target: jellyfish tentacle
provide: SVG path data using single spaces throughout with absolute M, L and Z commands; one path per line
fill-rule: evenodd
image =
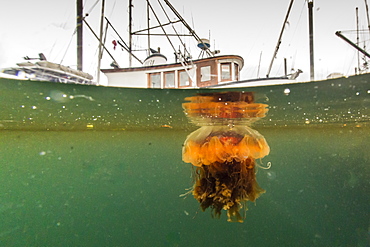
M 267 170 L 271 168 L 272 164 L 270 161 L 266 163 L 266 165 L 265 167 L 261 159 L 259 159 L 260 164 L 258 163 L 256 163 L 257 167 L 262 169 Z

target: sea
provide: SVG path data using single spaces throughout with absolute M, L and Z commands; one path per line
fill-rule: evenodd
M 35 246 L 201 246 L 276 246 L 370 247 L 370 74 L 351 77 L 304 83 L 246 88 L 220 89 L 137 89 L 0 79 L 0 246 L 28 247 Z M 258 184 L 267 191 L 254 203 L 248 202 L 244 223 L 229 223 L 224 211 L 219 219 L 213 217 L 210 208 L 203 213 L 198 202 L 188 193 L 194 182 L 192 165 L 182 162 L 182 146 L 187 136 L 199 127 L 189 122 L 182 109 L 185 98 L 201 93 L 228 91 L 254 92 L 256 102 L 270 105 L 268 115 L 251 126 L 264 136 L 271 150 L 269 155 L 258 161 L 261 167 L 271 164 L 270 169 L 257 169 Z

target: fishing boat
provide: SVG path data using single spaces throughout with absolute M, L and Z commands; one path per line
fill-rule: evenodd
M 160 9 L 164 12 L 162 16 L 167 16 L 166 20 L 160 20 L 159 15 L 155 11 L 151 2 L 147 0 L 147 20 L 155 19 L 156 23 L 153 26 L 148 20 L 148 26 L 144 29 L 133 31 L 131 19 L 133 5 L 131 0 L 129 4 L 129 42 L 127 43 L 121 38 L 112 42 L 116 45 L 118 45 L 129 53 L 130 66 L 133 58 L 142 65 L 141 66 L 121 68 L 115 61 L 111 64 L 112 68 L 100 70 L 107 77 L 108 81 L 107 85 L 111 87 L 159 88 L 217 88 L 244 87 L 253 85 L 264 85 L 294 83 L 296 79 L 302 71 L 298 70 L 290 74 L 285 73 L 283 76 L 263 78 L 259 78 L 247 80 L 241 80 L 240 73 L 244 65 L 244 61 L 242 57 L 238 55 L 220 55 L 220 50 L 211 50 L 210 40 L 205 38 L 200 38 L 196 33 L 168 0 L 163 0 L 163 3 L 158 1 Z M 154 36 L 164 36 L 172 47 L 175 55 L 175 61 L 172 63 L 168 63 L 167 58 L 164 54 L 160 53 L 160 48 L 156 49 L 151 48 L 150 38 Z M 148 37 L 147 57 L 142 61 L 135 55 L 132 41 L 134 36 L 140 35 Z M 192 37 L 196 42 L 200 52 L 199 57 L 194 60 L 182 38 L 187 36 Z M 186 31 L 181 33 L 174 28 L 177 23 L 183 26 Z M 173 39 L 179 40 L 182 47 L 176 50 Z M 173 16 L 170 18 L 166 7 Z M 107 24 L 111 25 L 106 17 Z M 166 27 L 171 26 L 170 30 Z M 161 31 L 159 34 L 157 30 Z
M 1 77 L 17 79 L 26 80 L 43 81 L 47 81 L 60 83 L 79 84 L 93 85 L 98 83 L 93 81 L 93 76 L 87 73 L 59 64 L 48 61 L 43 53 L 40 53 L 38 58 L 30 58 L 27 56 L 23 58 L 27 61 L 23 62 L 17 63 L 17 67 L 11 67 L 5 68 L 0 70 Z M 37 60 L 36 62 L 32 62 L 29 60 Z

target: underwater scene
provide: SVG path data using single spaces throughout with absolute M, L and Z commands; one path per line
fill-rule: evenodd
M 368 75 L 305 83 L 259 87 L 227 89 L 132 89 L 0 79 L 0 246 L 347 246 L 361 247 L 370 246 L 370 151 L 370 87 Z

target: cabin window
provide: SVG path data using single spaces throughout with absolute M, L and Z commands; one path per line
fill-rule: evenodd
M 149 75 L 149 84 L 151 88 L 161 88 L 161 74 L 159 73 L 153 73 Z
M 201 71 L 201 82 L 210 81 L 211 79 L 211 66 L 206 66 L 199 68 L 201 69 L 200 73 Z
M 236 62 L 234 65 L 234 72 L 235 80 L 238 81 L 239 79 L 239 66 Z
M 221 81 L 226 81 L 231 80 L 231 63 L 222 63 L 221 66 Z
M 166 72 L 164 77 L 165 81 L 165 87 L 168 88 L 174 88 L 175 86 L 175 73 L 173 72 Z
M 182 70 L 178 72 L 178 75 L 179 87 L 183 87 L 190 86 L 190 79 L 188 73 L 184 70 Z

